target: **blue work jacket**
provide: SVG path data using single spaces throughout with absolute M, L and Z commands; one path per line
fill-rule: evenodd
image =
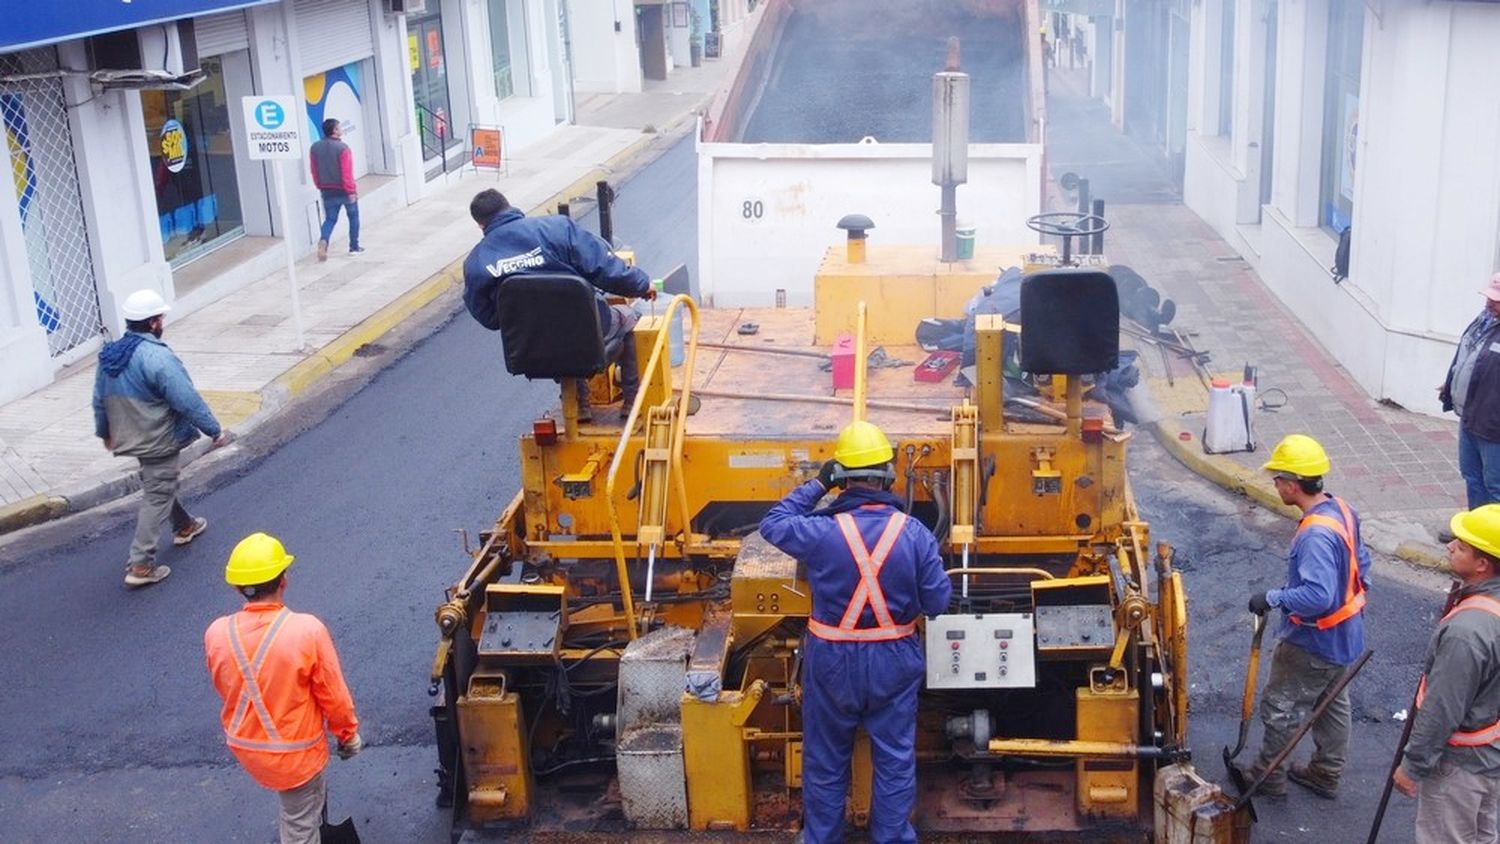
M 1267 599 L 1271 606 L 1283 609 L 1283 621 L 1278 636 L 1325 661 L 1347 666 L 1355 662 L 1364 650 L 1364 625 L 1362 612 L 1327 630 L 1319 630 L 1312 621 L 1336 610 L 1344 604 L 1349 578 L 1349 551 L 1342 538 L 1326 527 L 1311 526 L 1295 535 L 1289 550 L 1287 584 L 1282 588 L 1268 591 Z M 1368 590 L 1371 556 L 1362 540 L 1359 515 L 1351 509 L 1362 584 Z M 1329 496 L 1307 512 L 1342 521 L 1341 509 Z M 1296 615 L 1308 624 L 1293 624 L 1286 615 Z
M 812 592 L 812 618 L 837 627 L 860 582 L 860 571 L 833 516 L 812 512 L 826 491 L 820 482 L 812 479 L 796 488 L 766 514 L 758 529 L 768 542 L 803 563 Z M 946 611 L 953 587 L 945 571 L 937 540 L 927 527 L 914 518 L 908 519 L 877 577 L 892 619 L 899 624 L 913 622 L 921 615 L 936 615 Z M 874 547 L 892 514 L 899 511 L 893 494 L 857 488 L 843 492 L 835 508 L 851 512 L 868 549 Z M 875 627 L 873 612 L 867 605 L 856 626 Z
M 564 216 L 526 217 L 520 210 L 511 208 L 494 216 L 485 227 L 483 237 L 464 261 L 464 303 L 473 317 L 489 330 L 500 330 L 500 320 L 495 308 L 494 291 L 504 277 L 521 273 L 564 273 L 580 276 L 599 290 L 625 297 L 642 297 L 651 289 L 650 278 L 643 270 L 631 267 L 611 252 L 607 243 Z M 597 298 L 601 331 L 609 332 L 613 317 L 603 296 Z
M 92 402 L 96 437 L 112 439 L 115 455 L 143 458 L 161 458 L 175 453 L 193 441 L 200 431 L 211 437 L 219 436 L 221 426 L 194 386 L 183 364 L 164 342 L 149 333 L 129 332 L 119 340 L 106 344 L 100 353 Z

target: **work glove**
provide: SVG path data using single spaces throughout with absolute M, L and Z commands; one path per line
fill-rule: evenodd
M 356 732 L 350 739 L 338 743 L 336 752 L 342 760 L 348 760 L 360 752 L 364 745 L 363 741 L 360 735 Z
M 825 461 L 820 470 L 818 477 L 818 481 L 822 484 L 825 489 L 832 489 L 834 486 L 833 474 L 838 465 L 836 460 L 830 459 Z
M 1249 600 L 1248 605 L 1249 611 L 1257 615 L 1264 616 L 1272 607 L 1268 600 L 1268 592 L 1262 591 L 1252 595 Z

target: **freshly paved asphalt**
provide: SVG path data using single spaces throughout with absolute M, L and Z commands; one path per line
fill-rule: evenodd
M 211 519 L 210 531 L 189 547 L 165 552 L 174 576 L 153 588 L 127 593 L 119 581 L 133 513 L 129 501 L 12 538 L 0 550 L 0 725 L 0 829 L 9 841 L 269 841 L 274 835 L 274 799 L 241 773 L 223 747 L 215 697 L 202 666 L 201 634 L 208 622 L 239 603 L 221 581 L 222 563 L 236 539 L 253 530 L 272 530 L 299 558 L 291 572 L 290 603 L 327 621 L 341 653 L 371 747 L 355 760 L 330 766 L 333 815 L 355 814 L 366 841 L 446 842 L 447 816 L 432 805 L 435 756 L 427 713 L 426 678 L 436 637 L 430 613 L 466 563 L 454 529 L 488 527 L 517 484 L 514 439 L 555 396 L 555 387 L 504 374 L 498 340 L 447 304 L 367 362 L 370 380 L 350 380 L 299 406 L 279 436 L 231 472 L 189 485 L 189 507 Z M 1277 585 L 1292 525 L 1191 476 L 1145 437 L 1135 440 L 1131 471 L 1135 492 L 1155 537 L 1176 543 L 1189 586 L 1193 716 L 1190 738 L 1201 771 L 1220 778 L 1219 747 L 1233 742 L 1249 627 L 1243 604 L 1251 589 Z M 1257 839 L 1342 840 L 1362 838 L 1400 725 L 1391 714 L 1406 707 L 1421 651 L 1441 603 L 1441 578 L 1381 559 L 1366 617 L 1375 658 L 1354 686 L 1356 725 L 1343 795 L 1332 804 L 1296 790 L 1285 803 L 1262 802 Z M 621 187 L 616 228 L 650 270 L 693 259 L 695 190 L 691 143 L 679 143 Z M 1410 841 L 1412 803 L 1397 796 L 1382 841 Z

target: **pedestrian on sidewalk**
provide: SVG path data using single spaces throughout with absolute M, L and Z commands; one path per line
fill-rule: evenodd
M 1274 607 L 1283 610 L 1284 620 L 1272 658 L 1269 680 L 1262 694 L 1260 715 L 1264 730 L 1261 750 L 1247 778 L 1258 778 L 1313 709 L 1320 695 L 1364 650 L 1363 616 L 1371 558 L 1362 540 L 1359 517 L 1346 502 L 1323 491 L 1323 479 L 1332 467 L 1323 447 L 1311 437 L 1293 433 L 1279 442 L 1263 469 L 1272 473 L 1274 487 L 1285 504 L 1298 507 L 1304 514 L 1289 548 L 1287 582 L 1283 588 L 1254 592 L 1249 601 L 1250 611 L 1262 616 Z M 1271 772 L 1260 792 L 1273 797 L 1286 796 L 1286 778 L 1327 799 L 1334 799 L 1347 755 L 1351 716 L 1348 688 L 1343 690 L 1312 729 L 1315 748 L 1309 763 Z
M 1403 762 L 1393 774 L 1394 786 L 1405 795 L 1417 797 L 1416 838 L 1418 844 L 1446 842 L 1496 842 L 1500 797 L 1500 684 L 1500 558 L 1500 505 L 1490 504 L 1452 516 L 1450 527 L 1456 538 L 1447 547 L 1449 569 L 1462 583 L 1456 605 L 1439 623 L 1427 650 L 1414 719 Z
M 606 348 L 614 351 L 611 361 L 618 364 L 625 409 L 633 404 L 639 382 L 635 350 L 629 336 L 640 315 L 630 306 L 608 304 L 602 293 L 653 300 L 656 295 L 649 276 L 640 269 L 629 265 L 611 251 L 611 244 L 577 225 L 568 216 L 527 217 L 495 189 L 479 191 L 470 204 L 471 216 L 485 234 L 464 261 L 464 302 L 471 315 L 483 326 L 495 332 L 502 327 L 494 296 L 503 279 L 521 273 L 560 273 L 576 275 L 593 285 L 600 294 L 595 297 Z M 582 418 L 590 418 L 587 384 L 580 381 L 579 401 Z
M 330 759 L 326 730 L 336 737 L 339 758 L 349 760 L 363 748 L 355 708 L 327 627 L 313 615 L 293 612 L 284 605 L 288 569 L 294 558 L 275 537 L 259 532 L 247 536 L 231 551 L 224 577 L 246 601 L 240 612 L 218 618 L 205 632 L 205 654 L 210 677 L 223 702 L 221 717 L 228 747 L 257 784 L 278 793 L 280 804 L 280 844 L 318 843 L 326 802 L 324 771 Z
M 346 209 L 348 218 L 350 253 L 355 254 L 365 251 L 359 244 L 358 188 L 354 177 L 352 150 L 342 141 L 341 124 L 337 119 L 329 118 L 322 122 L 323 138 L 312 145 L 310 152 L 310 163 L 314 185 L 320 190 L 324 214 L 317 251 L 318 261 L 326 261 L 330 238 L 337 222 L 340 209 Z
M 1482 293 L 1485 298 L 1484 308 L 1463 332 L 1439 395 L 1443 411 L 1453 411 L 1460 419 L 1459 442 L 1459 467 L 1466 486 L 1468 507 L 1472 510 L 1484 504 L 1500 502 L 1500 273 L 1495 273 Z
M 227 444 L 230 439 L 194 386 L 182 362 L 161 339 L 165 314 L 171 309 L 157 292 L 143 289 L 128 296 L 121 307 L 127 331 L 121 339 L 106 344 L 100 352 L 92 401 L 96 434 L 116 456 L 135 457 L 139 463 L 143 495 L 124 582 L 132 588 L 156 583 L 170 575 L 170 567 L 156 563 L 161 526 L 170 517 L 175 545 L 186 545 L 206 529 L 207 518 L 190 516 L 178 498 L 180 452 L 201 433 L 212 438 L 214 447 Z

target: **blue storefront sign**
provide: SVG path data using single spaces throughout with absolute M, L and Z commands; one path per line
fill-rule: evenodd
M 89 0 L 85 2 L 63 2 L 59 0 L 24 3 L 24 11 L 15 11 L 0 16 L 0 53 L 179 19 L 272 3 L 277 0 L 134 0 Z

